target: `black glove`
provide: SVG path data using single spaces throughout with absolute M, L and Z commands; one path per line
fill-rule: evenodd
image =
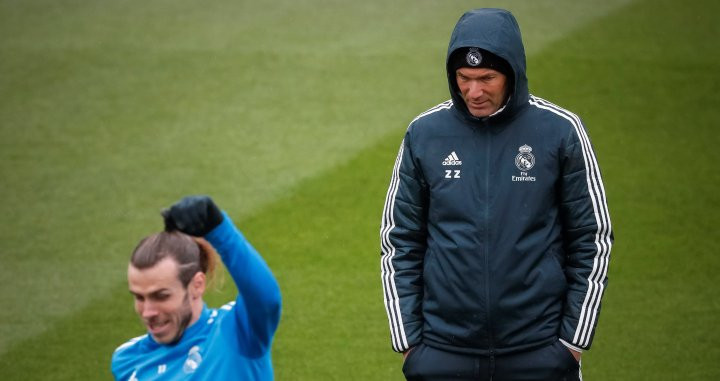
M 192 236 L 203 237 L 220 224 L 223 220 L 223 216 L 220 210 L 210 197 L 206 196 L 187 196 L 161 213 L 164 219 L 166 231 L 171 231 L 178 230 Z

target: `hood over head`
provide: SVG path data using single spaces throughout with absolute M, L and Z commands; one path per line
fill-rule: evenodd
M 489 52 L 506 61 L 512 71 L 508 75 L 510 98 L 504 109 L 496 115 L 512 115 L 519 107 L 527 102 L 529 95 L 526 74 L 526 58 L 519 26 L 513 15 L 508 10 L 488 8 L 483 8 L 466 12 L 458 21 L 452 33 L 447 53 L 446 66 L 448 81 L 452 99 L 456 108 L 466 117 L 478 119 L 470 114 L 460 93 L 457 85 L 455 70 L 458 66 L 452 52 L 459 50 L 467 51 L 468 48 L 478 48 Z

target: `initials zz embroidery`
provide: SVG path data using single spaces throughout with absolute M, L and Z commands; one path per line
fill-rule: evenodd
M 461 170 L 445 170 L 445 178 L 449 178 L 447 179 L 454 178 L 461 178 L 460 176 Z

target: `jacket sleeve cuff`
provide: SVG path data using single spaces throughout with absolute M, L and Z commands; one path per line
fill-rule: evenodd
M 393 349 L 395 352 L 402 353 L 415 346 L 422 342 L 422 331 L 423 321 L 417 321 L 412 323 L 405 323 L 404 328 L 405 335 L 404 338 L 398 337 L 393 337 Z
M 234 225 L 227 214 L 222 210 L 223 219 L 221 223 L 203 237 L 215 247 L 221 243 L 229 234 L 232 234 L 235 229 Z
M 568 348 L 573 350 L 577 352 L 583 352 L 583 349 L 576 346 L 560 338 L 559 341 Z

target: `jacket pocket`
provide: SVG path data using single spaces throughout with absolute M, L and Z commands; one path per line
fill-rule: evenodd
M 546 275 L 547 289 L 558 293 L 564 293 L 567 288 L 567 279 L 565 275 L 564 267 L 561 263 L 558 256 L 559 254 L 555 251 L 549 251 L 544 258 L 543 263 L 544 271 Z
M 414 365 L 416 357 L 420 356 L 420 354 L 423 344 L 419 343 L 409 349 L 409 352 L 405 358 L 403 363 L 402 370 L 406 376 L 413 373 Z

